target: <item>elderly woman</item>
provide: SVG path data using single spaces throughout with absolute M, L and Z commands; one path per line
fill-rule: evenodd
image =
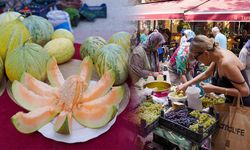
M 134 48 L 130 55 L 129 62 L 129 74 L 131 78 L 133 83 L 136 83 L 139 79 L 143 77 L 143 78 L 147 77 L 151 75 L 156 76 L 159 74 L 158 70 L 158 66 L 157 49 L 161 44 L 165 43 L 164 37 L 163 37 L 161 33 L 157 32 L 154 32 L 150 34 L 146 42 L 137 46 L 138 47 Z
M 250 99 L 249 92 L 248 79 L 246 73 L 245 67 L 235 55 L 230 51 L 225 51 L 220 47 L 211 39 L 203 35 L 197 35 L 193 40 L 190 45 L 190 55 L 195 59 L 201 62 L 207 66 L 209 66 L 206 71 L 197 76 L 193 79 L 177 87 L 177 91 L 183 90 L 185 91 L 187 87 L 191 85 L 202 81 L 206 79 L 212 75 L 212 84 L 208 83 L 202 83 L 200 84 L 206 93 L 212 92 L 225 94 L 227 98 L 227 102 L 232 102 L 232 100 L 240 94 L 241 94 L 243 101 L 245 106 L 250 106 Z
M 246 69 L 246 73 L 248 77 L 248 79 L 250 79 L 250 40 L 247 41 L 247 42 L 241 50 L 239 56 L 239 58 L 243 64 Z M 248 82 L 250 86 L 250 81 L 250 80 L 248 80 L 249 82 Z
M 186 42 L 182 43 L 173 54 L 168 65 L 168 69 L 170 77 L 170 80 L 171 84 L 175 84 L 184 83 L 191 79 L 192 78 L 193 64 L 194 62 L 189 61 L 188 55 L 189 51 L 189 47 L 190 43 L 195 36 L 195 33 L 191 30 L 185 30 L 184 33 L 186 37 Z

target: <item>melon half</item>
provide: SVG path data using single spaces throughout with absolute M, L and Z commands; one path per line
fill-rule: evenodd
M 12 85 L 12 92 L 15 99 L 19 105 L 29 111 L 28 113 L 19 112 L 12 117 L 12 122 L 18 131 L 25 133 L 31 133 L 36 131 L 49 122 L 55 117 L 54 130 L 61 134 L 72 134 L 72 122 L 73 118 L 80 124 L 89 128 L 99 128 L 103 127 L 113 119 L 117 113 L 118 107 L 125 94 L 125 90 L 124 86 L 112 87 L 115 81 L 114 72 L 111 70 L 106 71 L 100 79 L 95 84 L 93 88 L 90 85 L 93 69 L 93 63 L 90 57 L 85 57 L 81 64 L 78 74 L 72 75 L 65 79 L 60 71 L 55 58 L 50 59 L 47 65 L 47 73 L 48 79 L 51 85 L 40 81 L 35 78 L 28 73 L 24 73 L 21 79 L 21 82 L 15 80 Z

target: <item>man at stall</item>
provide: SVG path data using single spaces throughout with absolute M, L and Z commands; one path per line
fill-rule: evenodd
M 193 62 L 189 61 L 188 55 L 189 51 L 189 47 L 190 43 L 195 36 L 195 33 L 191 30 L 186 30 L 185 29 L 184 34 L 186 37 L 186 42 L 181 44 L 173 54 L 170 59 L 170 61 L 168 64 L 168 68 L 170 80 L 171 84 L 175 85 L 186 82 L 192 78 L 193 64 L 194 66 Z
M 140 44 L 135 48 L 133 50 L 130 55 L 129 60 L 129 71 L 130 79 L 131 77 L 133 83 L 135 83 L 141 78 L 145 78 L 149 76 L 156 76 L 160 74 L 158 71 L 158 65 L 159 63 L 157 55 L 157 49 L 161 44 L 165 43 L 165 42 L 164 38 L 161 33 L 157 32 L 154 32 L 149 35 L 147 40 L 144 44 Z
M 212 31 L 214 38 L 215 42 L 219 43 L 219 46 L 223 49 L 227 49 L 227 39 L 225 35 L 221 33 L 218 27 L 214 27 L 213 26 Z
M 239 54 L 239 58 L 245 67 L 246 69 L 246 73 L 248 77 L 249 80 L 250 78 L 250 40 L 247 41 L 247 42 L 241 50 Z M 250 86 L 250 82 L 248 82 L 249 84 Z
M 203 35 L 197 35 L 193 40 L 190 45 L 190 56 L 209 67 L 208 67 L 206 71 L 200 74 L 193 79 L 177 87 L 177 91 L 183 90 L 184 92 L 188 86 L 195 84 L 200 82 L 200 86 L 203 88 L 206 93 L 214 92 L 224 94 L 227 98 L 226 102 L 232 102 L 234 98 L 241 94 L 243 101 L 245 106 L 250 106 L 250 102 L 249 89 L 248 80 L 245 69 L 244 65 L 240 61 L 231 51 L 226 51 L 220 47 L 219 47 L 217 43 L 207 37 Z M 208 77 L 212 76 L 212 84 L 206 83 L 201 82 L 208 78 Z
M 235 39 L 237 42 L 239 39 L 239 49 L 242 49 L 243 47 L 250 38 L 250 36 L 248 36 L 248 33 L 246 29 L 245 28 L 242 32 L 242 35 L 236 36 Z

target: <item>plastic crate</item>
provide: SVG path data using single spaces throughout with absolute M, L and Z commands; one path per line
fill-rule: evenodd
M 183 136 L 193 142 L 197 144 L 200 144 L 211 135 L 216 132 L 217 129 L 219 129 L 219 115 L 218 113 L 214 114 L 209 113 L 211 114 L 209 115 L 215 116 L 216 120 L 216 122 L 211 126 L 209 128 L 202 132 L 195 132 L 184 126 L 172 121 L 172 120 L 165 118 L 165 116 L 163 112 L 162 112 L 160 117 L 159 118 L 159 124 L 160 128 L 161 126 L 168 129 L 173 131 Z M 190 113 L 193 109 L 188 109 Z M 207 112 L 202 112 L 205 113 Z M 211 110 L 210 112 L 212 112 Z
M 97 18 L 107 18 L 107 8 L 106 4 L 103 4 L 99 6 L 89 6 L 85 3 L 80 9 L 79 12 L 82 16 L 86 18 L 87 20 L 92 21 Z

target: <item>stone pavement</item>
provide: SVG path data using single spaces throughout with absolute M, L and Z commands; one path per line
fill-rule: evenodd
M 132 32 L 133 28 L 136 27 L 136 22 L 130 21 L 128 16 L 130 12 L 129 6 L 130 8 L 131 4 L 131 0 L 84 0 L 84 2 L 91 6 L 98 6 L 102 4 L 102 3 L 106 3 L 107 7 L 107 18 L 98 18 L 93 22 L 81 21 L 78 26 L 79 27 L 73 28 L 74 32 L 75 40 L 76 43 L 82 43 L 87 37 L 92 36 L 100 36 L 104 38 L 106 40 L 108 40 L 110 36 L 116 32 L 123 31 Z

